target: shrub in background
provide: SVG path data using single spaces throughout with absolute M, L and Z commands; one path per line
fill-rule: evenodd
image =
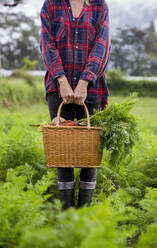
M 22 74 L 22 78 L 12 78 L 10 79 L 6 78 L 2 78 L 0 88 L 0 106 L 2 107 L 4 106 L 8 108 L 12 108 L 17 105 L 21 105 L 28 106 L 33 103 L 46 103 L 45 98 L 44 91 L 44 87 L 41 83 L 40 85 L 38 78 L 28 75 L 24 73 L 24 76 Z M 28 80 L 23 79 L 24 77 Z
M 112 70 L 107 72 L 107 81 L 109 89 L 109 90 L 115 94 L 120 95 L 128 95 L 132 92 L 138 92 L 139 94 L 139 96 L 148 97 L 148 96 L 153 97 L 157 97 L 157 81 L 152 81 L 144 79 L 142 80 L 137 81 L 133 80 L 130 80 L 125 77 L 120 70 Z
M 36 60 L 30 60 L 30 57 L 28 56 L 24 57 L 23 57 L 22 61 L 23 67 L 22 65 L 21 70 L 27 71 L 31 70 L 35 70 L 36 68 L 37 63 L 38 65 L 38 61 Z

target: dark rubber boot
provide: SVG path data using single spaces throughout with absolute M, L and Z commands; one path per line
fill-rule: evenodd
M 87 207 L 88 205 L 89 207 L 92 200 L 92 196 L 94 191 L 94 189 L 79 189 L 79 194 L 78 203 L 78 207 L 81 207 L 85 205 L 86 203 Z
M 64 210 L 70 207 L 75 206 L 74 199 L 74 189 L 66 189 L 64 190 L 59 190 L 60 198 L 60 200 L 62 204 L 62 209 Z

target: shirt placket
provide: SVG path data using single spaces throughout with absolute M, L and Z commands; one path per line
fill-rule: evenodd
M 83 8 L 81 12 L 79 17 L 77 18 L 73 17 L 71 6 L 69 0 L 65 0 L 68 6 L 68 13 L 70 21 L 73 22 L 74 26 L 74 32 L 73 49 L 73 63 L 74 61 L 73 68 L 73 72 L 71 72 L 72 88 L 74 89 L 76 85 L 77 81 L 76 83 L 77 77 L 77 71 L 75 71 L 75 66 L 76 54 L 76 50 L 80 49 L 79 48 L 79 45 L 77 44 L 78 36 L 78 24 L 80 19 L 84 13 L 85 12 L 86 4 L 87 3 L 84 3 Z
M 73 78 L 72 76 L 73 82 L 72 81 L 73 90 L 75 88 L 76 84 L 77 76 L 76 78 L 77 74 L 76 76 L 77 73 L 75 69 L 75 66 L 76 62 L 75 64 L 76 56 L 76 50 L 80 48 L 79 47 L 77 43 L 78 31 L 77 32 L 78 28 L 78 23 L 75 24 L 74 35 L 74 58 L 73 62 L 74 60 L 73 71 Z

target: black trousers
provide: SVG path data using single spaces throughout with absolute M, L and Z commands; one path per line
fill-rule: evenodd
M 96 180 L 97 170 L 96 168 L 81 168 L 80 171 L 80 178 L 79 182 L 80 188 L 87 188 L 87 189 L 91 188 L 95 188 L 96 184 Z M 74 169 L 72 168 L 57 168 L 58 179 L 59 185 L 59 189 L 69 189 L 74 187 Z M 85 116 L 84 110 L 83 106 L 72 103 L 68 104 L 64 104 L 62 109 L 61 116 L 62 117 L 67 120 L 74 120 L 75 117 L 78 120 L 84 118 Z M 51 92 L 47 94 L 47 101 L 51 120 L 57 116 L 57 112 L 60 104 L 62 102 L 62 98 L 59 97 L 57 92 Z M 93 113 L 93 109 L 100 109 L 102 105 L 98 104 L 86 104 L 87 107 L 90 115 L 94 114 Z

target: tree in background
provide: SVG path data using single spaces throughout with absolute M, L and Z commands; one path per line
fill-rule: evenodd
M 157 65 L 156 61 L 157 55 L 157 34 L 156 34 L 153 22 L 151 22 L 149 28 L 143 29 L 142 30 L 137 28 L 138 27 L 130 27 L 126 26 L 125 28 L 119 28 L 116 34 L 115 38 L 112 39 L 112 47 L 111 60 L 111 64 L 113 68 L 119 68 L 125 73 L 132 75 L 140 76 L 143 75 L 157 75 Z
M 9 1 L 4 1 L 4 6 L 13 7 L 17 6 L 18 4 L 22 2 L 22 0 L 15 0 L 11 3 L 7 2 Z
M 157 75 L 157 34 L 155 30 L 155 26 L 153 21 L 151 21 L 149 26 L 147 30 L 146 28 L 147 34 L 147 40 L 146 49 L 148 56 L 150 60 L 150 72 L 151 70 L 152 74 Z
M 153 20 L 152 22 L 151 20 L 150 25 L 147 29 L 147 34 L 148 38 L 147 39 L 146 50 L 152 60 L 157 60 L 157 34 L 155 30 L 155 26 Z
M 130 75 L 134 75 L 139 76 L 146 75 L 150 76 L 153 75 L 157 75 L 157 35 L 155 31 L 155 26 L 152 20 L 148 28 L 140 29 L 136 27 L 132 27 L 126 26 L 123 28 L 119 28 L 113 38 L 111 43 L 112 47 L 110 61 L 110 68 L 120 68 L 122 72 Z M 21 13 L 17 15 L 13 14 L 8 14 L 7 17 L 4 13 L 0 13 L 0 28 L 4 34 L 6 30 L 9 30 L 10 39 L 2 45 L 0 41 L 0 52 L 2 59 L 2 66 L 7 69 L 18 68 L 22 67 L 22 58 L 28 56 L 30 57 L 30 60 L 36 60 L 39 62 L 35 69 L 45 70 L 45 66 L 39 50 L 40 28 L 35 22 L 35 18 L 30 18 Z M 11 3 L 5 3 L 10 0 L 3 0 L 6 6 L 12 7 L 17 5 L 23 1 L 18 0 Z
M 0 32 L 1 36 L 0 47 L 0 52 L 2 59 L 2 67 L 6 69 L 20 68 L 22 65 L 22 61 L 23 57 L 29 56 L 31 60 L 36 60 L 39 62 L 36 68 L 37 69 L 45 69 L 44 65 L 40 52 L 39 44 L 40 36 L 40 26 L 36 24 L 36 22 L 35 17 L 31 18 L 27 16 L 26 16 L 22 13 L 18 13 L 18 15 L 13 13 L 6 14 L 2 12 L 0 14 Z M 3 39 L 3 34 L 5 35 Z

